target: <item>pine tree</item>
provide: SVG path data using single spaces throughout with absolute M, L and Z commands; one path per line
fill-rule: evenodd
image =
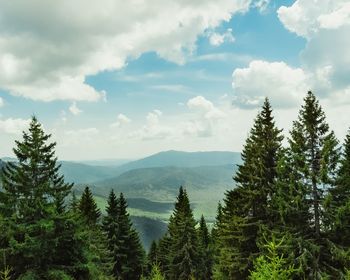
M 336 182 L 334 188 L 330 189 L 329 193 L 325 200 L 326 219 L 325 224 L 328 226 L 329 236 L 328 248 L 330 246 L 331 256 L 328 261 L 328 265 L 333 268 L 332 270 L 332 274 L 339 279 L 345 278 L 350 268 L 350 131 L 346 137 L 340 162 L 340 166 L 338 170 Z
M 15 142 L 17 146 L 13 149 L 18 161 L 8 163 L 3 170 L 2 179 L 2 189 L 0 193 L 0 211 L 3 218 L 3 223 L 6 230 L 0 244 L 4 257 L 9 265 L 13 268 L 13 277 L 17 278 L 29 271 L 38 277 L 43 279 L 53 269 L 65 271 L 70 274 L 80 273 L 85 260 L 83 253 L 83 241 L 77 233 L 77 223 L 65 209 L 64 201 L 73 185 L 64 183 L 64 177 L 59 174 L 59 167 L 54 150 L 56 143 L 48 143 L 50 135 L 44 133 L 41 125 L 34 116 L 30 124 L 28 132 L 23 132 L 23 140 Z
M 221 248 L 215 266 L 215 277 L 218 279 L 246 279 L 252 267 L 253 261 L 259 252 L 257 244 L 259 229 L 261 225 L 272 225 L 273 221 L 269 209 L 272 197 L 276 190 L 275 185 L 275 181 L 277 174 L 277 163 L 280 156 L 281 148 L 281 143 L 283 139 L 281 132 L 276 126 L 272 114 L 272 110 L 268 99 L 265 99 L 262 109 L 256 118 L 252 129 L 242 152 L 242 156 L 243 164 L 238 166 L 238 170 L 234 178 L 236 184 L 236 188 L 226 193 L 225 203 L 223 211 L 223 221 L 219 230 L 219 243 Z
M 263 254 L 256 259 L 254 263 L 255 270 L 250 273 L 249 280 L 292 280 L 295 272 L 294 265 L 289 263 L 288 259 L 286 259 L 284 255 L 279 253 L 279 249 L 283 246 L 284 239 L 283 238 L 278 242 L 273 236 L 271 241 L 266 241 L 266 244 L 264 245 L 266 253 Z
M 103 227 L 108 239 L 108 248 L 112 255 L 114 265 L 113 268 L 113 274 L 116 279 L 139 279 L 143 272 L 144 262 L 144 252 L 138 235 L 136 231 L 132 226 L 127 209 L 127 203 L 122 193 L 120 195 L 118 199 L 112 190 L 109 196 L 107 208 L 106 210 L 107 214 L 103 222 Z
M 147 268 L 150 273 L 152 269 L 152 267 L 156 264 L 158 264 L 158 246 L 156 241 L 152 241 L 147 257 Z
M 96 226 L 98 222 L 101 215 L 101 213 L 95 201 L 92 193 L 89 187 L 85 187 L 84 191 L 80 199 L 78 207 L 80 213 L 87 223 L 91 226 Z
M 198 239 L 195 227 L 196 225 L 190 205 L 186 190 L 180 187 L 179 193 L 172 216 L 170 217 L 168 229 L 171 243 L 170 268 L 169 279 L 186 280 L 197 274 L 198 264 Z
M 75 191 L 72 191 L 72 197 L 70 203 L 70 210 L 74 213 L 78 213 L 79 207 L 79 202 L 76 196 L 76 195 Z
M 152 280 L 165 280 L 165 278 L 162 274 L 160 269 L 157 264 L 154 264 L 151 271 L 149 279 Z
M 313 234 L 315 238 L 319 238 L 321 233 L 322 213 L 321 205 L 324 195 L 326 185 L 334 184 L 335 175 L 338 158 L 338 142 L 335 137 L 333 131 L 329 131 L 329 127 L 325 120 L 325 115 L 314 94 L 309 91 L 305 99 L 301 111 L 300 109 L 298 120 L 294 122 L 289 142 L 293 156 L 303 160 L 296 162 L 295 168 L 303 175 L 302 179 L 307 187 L 308 195 L 310 199 L 312 214 Z
M 198 246 L 199 256 L 199 260 L 197 278 L 199 279 L 206 280 L 211 279 L 212 274 L 213 254 L 210 235 L 203 215 L 202 215 L 199 223 L 198 234 L 199 248 Z
M 298 116 L 298 120 L 294 122 L 289 141 L 289 150 L 290 158 L 293 163 L 291 173 L 295 175 L 293 179 L 294 192 L 299 191 L 298 197 L 303 204 L 303 208 L 306 204 L 309 211 L 302 210 L 299 214 L 299 222 L 294 220 L 296 224 L 304 223 L 304 226 L 296 226 L 301 229 L 299 235 L 302 239 L 304 244 L 297 246 L 302 246 L 304 252 L 308 252 L 307 256 L 304 261 L 305 272 L 308 277 L 319 277 L 324 274 L 328 267 L 330 257 L 327 248 L 326 219 L 324 213 L 325 194 L 332 189 L 335 183 L 336 173 L 339 156 L 339 152 L 338 143 L 333 132 L 329 130 L 325 115 L 318 101 L 312 92 L 308 92 Z M 294 203 L 295 199 L 291 197 L 286 203 Z
M 169 276 L 171 272 L 171 262 L 172 250 L 171 252 L 172 241 L 169 232 L 168 232 L 159 240 L 158 247 L 158 259 L 159 267 L 164 275 Z

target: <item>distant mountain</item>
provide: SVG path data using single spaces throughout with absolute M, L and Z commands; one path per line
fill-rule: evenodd
M 94 166 L 73 162 L 65 161 L 61 161 L 60 164 L 61 164 L 60 173 L 64 175 L 67 182 L 73 182 L 77 184 L 85 184 L 110 178 L 115 176 L 115 174 L 118 174 L 117 167 L 105 166 Z
M 241 162 L 240 153 L 234 152 L 217 151 L 203 152 L 193 152 L 171 151 L 165 151 L 146 157 L 142 159 L 130 162 L 123 165 L 118 168 L 118 171 L 120 174 L 127 171 L 140 168 L 161 167 L 173 166 L 178 167 L 189 167 L 208 166 L 223 165 L 236 164 Z
M 104 160 L 90 160 L 78 161 L 74 161 L 72 162 L 79 163 L 94 166 L 106 166 L 113 167 L 120 166 L 127 163 L 133 161 L 129 159 L 106 159 Z
M 219 190 L 225 190 L 231 188 L 233 183 L 232 178 L 235 168 L 233 164 L 229 165 L 215 166 L 185 167 L 164 167 L 142 168 L 128 171 L 116 177 L 97 182 L 91 185 L 93 193 L 103 197 L 107 197 L 110 190 L 113 189 L 117 192 L 123 192 L 129 198 L 143 198 L 155 201 L 173 201 L 177 194 L 179 186 L 183 186 L 187 188 L 189 192 L 195 195 L 194 199 L 200 199 L 203 197 L 196 194 L 208 194 L 208 191 L 216 193 Z M 85 186 L 76 186 L 77 190 L 82 190 Z

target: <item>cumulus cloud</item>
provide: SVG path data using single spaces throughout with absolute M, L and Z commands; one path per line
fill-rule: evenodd
M 77 102 L 73 102 L 71 106 L 69 107 L 69 111 L 74 115 L 78 115 L 83 112 L 82 111 L 82 110 L 78 108 L 77 104 L 75 103 Z
M 129 118 L 125 115 L 120 113 L 117 117 L 117 121 L 111 124 L 110 126 L 113 128 L 117 128 L 122 127 L 122 126 L 131 122 L 131 119 Z
M 278 16 L 286 29 L 306 39 L 306 45 L 300 54 L 301 66 L 297 68 L 290 66 L 283 62 L 252 61 L 247 67 L 234 70 L 232 83 L 235 95 L 234 103 L 238 106 L 245 107 L 254 107 L 260 105 L 265 96 L 269 96 L 276 107 L 292 107 L 299 103 L 306 91 L 312 89 L 319 97 L 341 104 L 345 102 L 349 103 L 350 82 L 348 78 L 350 71 L 350 36 L 350 5 L 348 1 L 339 1 L 325 0 L 317 1 L 297 0 L 290 6 L 281 6 L 278 10 Z
M 263 100 L 267 95 L 270 99 L 276 107 L 287 107 L 299 104 L 302 97 L 308 89 L 308 77 L 302 68 L 293 68 L 282 62 L 269 62 L 258 60 L 256 60 L 251 62 L 247 68 L 239 68 L 234 71 L 232 76 L 233 80 L 232 85 L 235 94 L 234 105 L 241 107 L 248 108 L 260 106 Z
M 24 119 L 16 118 L 18 119 L 12 118 L 7 118 L 9 119 L 0 120 L 0 130 L 1 130 L 6 133 L 11 134 L 15 134 L 17 135 L 22 133 L 28 126 L 30 122 L 29 118 L 28 120 Z
M 278 17 L 287 29 L 295 33 L 300 36 L 310 39 L 322 30 L 332 29 L 336 29 L 345 25 L 350 25 L 350 3 L 346 0 L 340 0 L 336 1 L 332 0 L 323 0 L 315 2 L 316 1 L 301 0 L 297 0 L 290 6 L 281 6 L 278 10 Z
M 251 0 L 186 1 L 178 0 L 164 1 L 160 0 L 140 1 L 103 0 L 98 2 L 89 0 L 47 2 L 34 0 L 24 1 L 15 0 L 0 2 L 0 88 L 15 95 L 37 100 L 50 101 L 54 100 L 95 101 L 105 98 L 103 93 L 86 84 L 85 77 L 102 71 L 119 69 L 125 65 L 128 58 L 137 57 L 143 53 L 153 51 L 163 58 L 178 63 L 184 63 L 188 54 L 194 51 L 197 37 L 208 30 L 213 30 L 224 21 L 228 21 L 234 13 L 248 11 Z
M 211 45 L 215 46 L 219 46 L 223 44 L 225 42 L 234 42 L 235 40 L 235 39 L 232 33 L 232 29 L 230 27 L 226 32 L 222 34 L 215 32 L 210 33 L 209 36 L 209 41 Z
M 334 96 L 339 98 L 331 98 L 336 102 L 350 102 L 350 100 L 344 98 L 350 91 L 350 82 L 348 78 L 348 73 L 350 73 L 350 50 L 348 46 L 350 45 L 350 5 L 349 1 L 341 0 L 337 1 L 327 0 L 317 1 L 317 5 L 313 1 L 303 0 L 298 0 L 288 7 L 284 6 L 279 8 L 278 13 L 279 18 L 286 28 L 300 36 L 304 37 L 307 41 L 306 47 L 301 54 L 301 60 L 303 69 L 312 77 L 311 86 L 322 97 L 327 98 Z
M 195 135 L 201 137 L 209 137 L 213 135 L 214 128 L 219 120 L 225 117 L 225 113 L 214 105 L 213 103 L 202 96 L 196 96 L 196 97 L 189 99 L 187 103 L 188 108 L 196 113 L 192 120 L 187 121 L 184 126 L 184 134 L 189 135 Z
M 163 114 L 160 110 L 155 109 L 151 112 L 148 113 L 146 117 L 146 124 L 141 128 L 137 130 L 130 133 L 128 137 L 133 138 L 144 140 L 149 140 L 164 139 L 169 137 L 172 136 L 174 131 L 170 129 L 171 128 L 161 123 L 160 118 Z

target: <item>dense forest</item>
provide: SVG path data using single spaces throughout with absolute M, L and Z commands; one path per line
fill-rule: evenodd
M 2 167 L 0 197 L 0 280 L 19 279 L 23 280 L 46 279 L 52 280 L 85 279 L 159 280 L 164 279 L 176 280 L 239 279 L 263 280 L 308 279 L 350 279 L 350 132 L 342 146 L 327 123 L 325 114 L 314 94 L 309 91 L 286 140 L 275 123 L 272 108 L 267 98 L 255 119 L 241 154 L 242 162 L 237 168 L 231 190 L 226 191 L 224 201 L 218 204 L 216 222 L 209 228 L 203 216 L 199 221 L 195 220 L 185 186 L 180 186 L 173 212 L 168 222 L 167 233 L 159 240 L 154 241 L 149 251 L 145 251 L 128 214 L 127 203 L 123 193 L 117 194 L 111 189 L 105 214 L 98 208 L 90 189 L 86 187 L 81 196 L 77 197 L 72 190 L 73 185 L 66 183 L 59 171 L 60 166 L 55 155 L 55 143 L 50 142 L 50 135 L 46 134 L 37 119 L 33 117 L 28 131 L 23 132 L 23 138 L 15 142 L 14 153 L 18 161 L 7 163 Z

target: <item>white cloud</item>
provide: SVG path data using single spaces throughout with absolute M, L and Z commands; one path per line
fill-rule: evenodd
M 258 9 L 260 13 L 264 13 L 267 10 L 270 3 L 270 0 L 258 0 L 252 3 L 253 7 L 257 8 Z
M 213 103 L 202 96 L 197 96 L 187 101 L 187 107 L 191 110 L 196 113 L 193 118 L 185 123 L 184 132 L 187 135 L 196 135 L 200 137 L 209 137 L 213 135 L 213 131 L 219 120 L 223 119 L 226 115 L 222 110 L 216 107 Z
M 208 30 L 213 30 L 224 21 L 228 21 L 235 13 L 248 11 L 251 0 L 186 1 L 178 0 L 157 0 L 141 1 L 103 0 L 98 2 L 89 0 L 47 2 L 35 0 L 24 1 L 0 1 L 0 88 L 15 95 L 36 100 L 50 101 L 55 100 L 96 101 L 104 98 L 104 94 L 85 83 L 85 77 L 102 71 L 119 69 L 125 65 L 127 58 L 135 58 L 146 52 L 154 51 L 162 58 L 178 63 L 184 63 L 188 55 L 194 51 L 197 37 Z
M 269 62 L 258 60 L 256 60 L 251 62 L 247 68 L 241 68 L 235 69 L 232 76 L 233 80 L 232 84 L 235 96 L 234 105 L 247 108 L 260 106 L 265 97 L 269 97 L 275 107 L 286 107 L 298 105 L 308 88 L 308 78 L 306 73 L 300 68 L 295 68 L 289 67 L 285 62 Z
M 126 115 L 120 113 L 117 117 L 117 121 L 111 124 L 110 126 L 114 128 L 117 127 L 117 128 L 122 126 L 131 122 L 131 118 L 130 120 Z
M 147 140 L 165 139 L 173 135 L 175 130 L 171 130 L 170 127 L 166 126 L 161 123 L 160 118 L 163 114 L 160 110 L 155 109 L 151 112 L 148 113 L 146 117 L 146 124 L 141 128 L 129 133 L 128 137 L 136 139 Z
M 336 29 L 345 25 L 349 25 L 350 21 L 350 4 L 348 0 L 340 0 L 336 1 L 332 0 L 321 0 L 317 1 L 303 0 L 297 0 L 290 7 L 282 6 L 278 9 L 278 17 L 287 29 L 299 35 L 309 39 L 317 33 L 326 29 Z
M 0 97 L 0 107 L 3 107 L 4 106 L 4 102 L 3 98 Z
M 329 0 L 316 1 L 302 0 L 298 0 L 288 7 L 283 6 L 279 8 L 278 15 L 281 21 L 287 29 L 306 39 L 307 43 L 305 48 L 301 53 L 301 63 L 303 70 L 307 73 L 310 78 L 309 86 L 323 98 L 329 98 L 333 102 L 338 103 L 345 102 L 349 103 L 350 100 L 345 98 L 350 90 L 350 82 L 348 78 L 350 71 L 350 35 L 350 5 L 349 1 L 341 0 L 337 1 Z
M 157 85 L 151 86 L 152 89 L 156 89 L 156 90 L 172 92 L 187 93 L 189 92 L 189 88 L 181 84 L 160 84 L 162 85 Z
M 82 110 L 78 108 L 77 104 L 75 103 L 77 102 L 73 102 L 71 106 L 69 107 L 69 111 L 74 115 L 78 115 L 83 112 L 82 111 Z
M 30 120 L 23 119 L 17 118 L 18 119 L 11 118 L 7 118 L 9 119 L 0 120 L 0 130 L 1 130 L 6 133 L 11 134 L 20 134 L 25 130 L 27 129 L 30 122 Z
M 223 44 L 225 42 L 234 42 L 235 40 L 235 39 L 232 33 L 232 29 L 230 27 L 226 32 L 222 34 L 215 32 L 209 34 L 209 41 L 211 45 L 215 46 L 219 46 Z

